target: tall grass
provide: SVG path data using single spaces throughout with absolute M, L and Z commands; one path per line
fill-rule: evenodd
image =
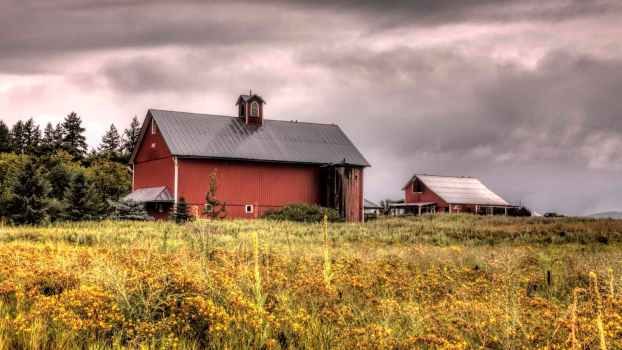
M 0 232 L 0 349 L 109 349 L 132 348 L 166 349 L 241 348 L 270 349 L 344 349 L 523 348 L 622 349 L 622 279 L 622 245 L 617 238 L 622 229 L 620 222 L 572 219 L 552 220 L 476 217 L 458 215 L 404 219 L 388 219 L 366 224 L 330 224 L 324 220 L 314 224 L 265 221 L 198 221 L 190 224 L 113 222 L 61 224 L 44 227 L 3 227 Z

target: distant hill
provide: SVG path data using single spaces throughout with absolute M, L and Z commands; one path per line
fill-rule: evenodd
M 622 219 L 622 211 L 608 211 L 610 212 L 605 212 L 597 213 L 589 215 L 589 217 L 596 218 L 605 218 Z

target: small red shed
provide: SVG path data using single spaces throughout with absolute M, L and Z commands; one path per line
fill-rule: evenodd
M 391 204 L 391 209 L 394 214 L 411 214 L 420 215 L 424 213 L 437 213 L 441 212 L 456 213 L 499 214 L 507 214 L 509 209 L 515 207 L 485 186 L 479 179 L 471 177 L 444 176 L 415 174 L 406 184 L 403 188 L 405 195 L 404 202 Z
M 143 123 L 139 140 L 130 160 L 133 170 L 133 191 L 127 198 L 145 203 L 148 212 L 156 218 L 166 218 L 178 200 L 183 197 L 195 216 L 201 216 L 205 208 L 206 197 L 210 184 L 210 177 L 214 174 L 217 186 L 216 199 L 226 204 L 227 218 L 257 218 L 270 211 L 292 203 L 316 204 L 337 209 L 347 221 L 363 221 L 363 180 L 364 168 L 370 165 L 337 125 L 263 119 L 265 102 L 261 96 L 248 94 L 239 96 L 237 103 L 238 117 L 179 112 L 150 109 Z

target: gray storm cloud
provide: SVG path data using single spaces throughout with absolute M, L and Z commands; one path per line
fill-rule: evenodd
M 0 3 L 0 117 L 8 123 L 32 116 L 41 123 L 59 119 L 71 109 L 81 113 L 89 130 L 89 142 L 95 146 L 110 120 L 124 127 L 134 115 L 153 107 L 211 113 L 232 114 L 235 95 L 252 87 L 268 99 L 267 113 L 273 118 L 339 123 L 373 164 L 366 177 L 366 195 L 374 200 L 399 196 L 402 183 L 414 172 L 478 176 L 511 201 L 526 203 L 540 211 L 555 210 L 579 215 L 602 210 L 622 209 L 622 104 L 619 94 L 622 90 L 621 3 L 617 1 L 578 0 L 524 1 L 473 0 L 377 1 L 222 1 L 32 1 L 23 0 Z

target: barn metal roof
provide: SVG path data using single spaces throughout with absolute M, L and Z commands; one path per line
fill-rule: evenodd
M 273 120 L 264 120 L 262 126 L 247 125 L 241 118 L 226 116 L 190 113 L 151 109 L 148 114 L 153 117 L 172 154 L 181 157 L 203 157 L 210 158 L 321 164 L 334 164 L 341 163 L 357 166 L 370 166 L 367 161 L 337 125 Z
M 156 187 L 144 188 L 134 191 L 126 196 L 121 200 L 125 201 L 131 201 L 139 203 L 152 202 L 172 202 L 174 201 L 173 197 L 165 187 L 161 186 L 162 187 Z
M 416 175 L 408 182 L 407 187 L 417 177 L 422 183 L 446 202 L 452 204 L 471 204 L 488 205 L 509 206 L 510 204 L 483 184 L 479 179 L 471 177 L 457 177 L 430 175 Z

